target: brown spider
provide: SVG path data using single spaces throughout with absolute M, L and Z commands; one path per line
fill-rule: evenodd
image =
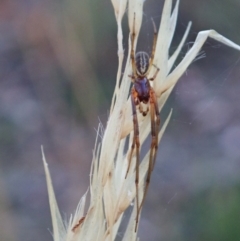
M 135 231 L 136 232 L 139 216 L 139 214 L 146 196 L 150 181 L 151 173 L 153 169 L 155 163 L 158 146 L 158 136 L 160 124 L 160 115 L 158 106 L 157 99 L 154 89 L 151 87 L 150 82 L 154 80 L 159 72 L 159 68 L 153 64 L 154 55 L 156 46 L 157 34 L 156 26 L 152 18 L 152 21 L 154 30 L 154 34 L 152 50 L 151 57 L 145 52 L 139 52 L 135 55 L 134 51 L 135 31 L 135 15 L 134 13 L 133 27 L 133 31 L 131 34 L 131 51 L 130 55 L 132 67 L 132 75 L 128 76 L 132 79 L 133 85 L 131 92 L 131 98 L 133 117 L 133 140 L 130 152 L 128 166 L 126 176 L 127 177 L 131 163 L 133 152 L 136 146 L 136 175 L 135 179 L 136 191 L 136 197 L 137 211 Z M 145 186 L 142 201 L 139 207 L 139 195 L 138 191 L 139 177 L 140 154 L 139 149 L 140 145 L 139 136 L 139 128 L 136 108 L 138 105 L 140 113 L 144 116 L 146 116 L 150 109 L 151 127 L 151 134 L 152 138 L 151 143 L 149 159 L 149 164 L 146 178 L 145 182 Z M 156 69 L 155 73 L 150 79 L 148 76 L 150 70 L 153 65 Z M 147 106 L 146 110 L 143 110 L 142 103 L 146 104 Z

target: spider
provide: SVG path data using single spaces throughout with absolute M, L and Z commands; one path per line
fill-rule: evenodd
M 147 53 L 142 51 L 135 54 L 134 52 L 135 30 L 135 14 L 134 12 L 133 26 L 133 30 L 131 34 L 131 49 L 130 56 L 132 68 L 132 75 L 129 75 L 133 83 L 131 91 L 131 99 L 133 119 L 133 139 L 129 156 L 129 161 L 126 176 L 126 178 L 129 171 L 134 150 L 136 147 L 136 174 L 135 178 L 137 211 L 135 231 L 136 232 L 138 222 L 139 218 L 139 214 L 146 196 L 150 181 L 151 173 L 153 169 L 155 163 L 158 146 L 158 135 L 160 124 L 160 115 L 158 106 L 157 99 L 154 89 L 150 86 L 150 81 L 154 81 L 160 69 L 153 64 L 157 38 L 157 32 L 155 23 L 152 18 L 154 34 L 152 50 L 150 58 Z M 139 193 L 138 189 L 139 179 L 140 152 L 139 150 L 140 146 L 139 135 L 139 126 L 137 116 L 137 105 L 139 108 L 139 112 L 145 117 L 150 111 L 151 127 L 151 136 L 152 136 L 150 149 L 149 162 L 147 174 L 145 182 L 145 186 L 143 194 L 143 198 L 139 206 Z M 150 70 L 153 65 L 156 69 L 155 73 L 150 79 L 148 76 Z M 147 107 L 144 111 L 143 108 L 142 103 L 146 104 Z

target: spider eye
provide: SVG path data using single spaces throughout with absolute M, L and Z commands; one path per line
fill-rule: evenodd
M 135 57 L 135 60 L 137 72 L 138 74 L 142 75 L 146 74 L 147 71 L 149 67 L 149 55 L 145 52 L 138 52 Z

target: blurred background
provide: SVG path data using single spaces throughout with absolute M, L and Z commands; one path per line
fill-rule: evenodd
M 71 1 L 61 0 L 1 0 L 0 5 L 0 180 L 0 240 L 7 241 L 52 241 L 52 229 L 45 178 L 41 156 L 40 145 L 44 146 L 46 156 L 51 172 L 57 199 L 63 217 L 67 220 L 74 211 L 80 198 L 89 186 L 89 173 L 97 126 L 100 121 L 105 127 L 109 112 L 111 99 L 114 88 L 118 63 L 117 58 L 116 23 L 112 6 L 110 1 L 76 0 Z M 163 121 L 173 107 L 173 116 L 161 142 L 157 160 L 147 198 L 142 215 L 139 232 L 140 240 L 189 241 L 210 241 L 240 240 L 240 124 L 239 120 L 240 116 L 240 53 L 209 39 L 204 46 L 201 56 L 206 56 L 194 62 L 182 77 L 170 97 L 161 114 Z M 176 49 L 189 20 L 194 22 L 188 39 L 182 51 L 179 62 L 191 46 L 200 30 L 214 29 L 239 44 L 240 0 L 181 0 L 177 28 L 170 52 Z M 138 49 L 151 52 L 153 32 L 151 18 L 159 25 L 162 10 L 163 0 L 149 0 L 145 2 L 143 25 L 139 41 Z M 123 22 L 124 36 L 124 47 L 127 51 L 128 28 L 126 15 Z M 121 240 L 123 233 L 120 232 L 117 240 Z

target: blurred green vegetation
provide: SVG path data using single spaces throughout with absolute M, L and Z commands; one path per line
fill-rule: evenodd
M 224 241 L 229 240 L 234 241 L 238 241 L 240 236 L 239 223 L 240 225 L 240 215 L 239 217 L 240 209 L 239 203 L 240 201 L 240 186 L 232 187 L 222 187 L 209 189 L 198 193 L 191 198 L 185 205 L 183 219 L 183 229 L 185 232 L 185 240 L 194 240 L 198 241 L 202 240 L 209 241 Z

